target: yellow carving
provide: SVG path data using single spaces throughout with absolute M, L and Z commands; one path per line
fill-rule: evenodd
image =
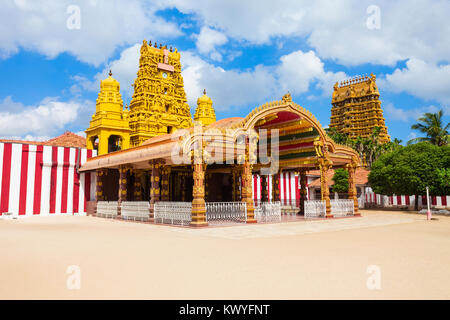
M 144 40 L 140 50 L 139 69 L 134 84 L 134 93 L 131 100 L 129 110 L 123 110 L 123 103 L 120 93 L 120 85 L 111 75 L 101 82 L 101 89 L 97 101 L 97 108 L 89 127 L 86 131 L 87 139 L 87 149 L 95 149 L 95 141 L 98 137 L 98 154 L 100 155 L 108 153 L 108 139 L 113 135 L 121 138 L 110 141 L 109 145 L 115 144 L 114 150 L 123 149 L 140 145 L 148 139 L 155 136 L 172 132 L 180 128 L 187 128 L 192 126 L 192 120 L 184 89 L 183 79 L 181 73 L 180 53 L 176 50 L 168 50 L 166 46 L 153 47 Z
M 380 136 L 380 142 L 386 142 L 390 141 L 381 106 L 381 102 L 379 99 L 380 94 L 376 85 L 376 76 L 372 74 L 370 76 L 358 77 L 338 83 L 334 84 L 334 91 L 332 97 L 332 105 L 330 123 L 330 127 L 336 128 L 339 132 L 347 134 L 350 138 L 363 137 L 369 137 L 372 133 L 374 127 L 381 127 Z
M 214 109 L 212 106 L 213 102 L 212 102 L 211 98 L 206 95 L 206 91 L 205 89 L 203 93 L 204 93 L 202 97 L 198 98 L 197 103 L 197 107 L 196 111 L 194 115 L 194 121 L 196 121 L 200 122 L 203 126 L 207 126 L 211 124 L 212 123 L 216 122 L 216 118 Z
M 111 71 L 108 78 L 100 82 L 100 91 L 96 103 L 96 112 L 92 117 L 89 128 L 86 131 L 86 140 L 88 149 L 94 149 L 98 142 L 98 155 L 108 154 L 108 144 L 112 145 L 115 150 L 126 149 L 129 147 L 129 139 L 130 129 L 128 123 L 128 111 L 123 109 L 123 103 L 120 92 L 120 83 L 113 78 Z M 109 138 L 114 138 L 110 143 Z

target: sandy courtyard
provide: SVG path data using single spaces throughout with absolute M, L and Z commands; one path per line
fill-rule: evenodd
M 436 216 L 439 220 L 427 221 L 423 215 L 394 212 L 362 211 L 363 217 L 320 221 L 304 221 L 275 224 L 259 224 L 198 230 L 110 220 L 92 217 L 35 217 L 18 220 L 0 220 L 0 299 L 117 299 L 318 299 L 450 299 L 450 217 Z M 69 266 L 80 267 L 79 289 L 68 290 L 67 282 L 74 274 L 67 273 Z M 374 276 L 369 266 L 378 267 L 380 289 L 368 289 L 367 280 Z

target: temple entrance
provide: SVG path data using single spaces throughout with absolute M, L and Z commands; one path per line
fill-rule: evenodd
M 207 202 L 232 202 L 232 178 L 231 174 L 227 173 L 207 173 L 208 178 L 207 178 L 206 182 L 208 186 L 207 194 L 206 199 Z

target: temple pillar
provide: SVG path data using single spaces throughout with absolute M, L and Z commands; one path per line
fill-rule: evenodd
M 300 187 L 301 185 L 300 194 L 300 214 L 304 215 L 305 213 L 305 202 L 307 199 L 307 188 L 306 190 L 307 179 L 306 170 L 300 170 L 299 173 Z
M 193 178 L 194 182 L 193 189 L 192 212 L 192 217 L 191 226 L 198 227 L 203 227 L 208 225 L 206 218 L 205 190 L 204 185 L 205 181 L 205 171 L 204 164 L 199 160 L 194 162 L 193 167 Z
M 96 172 L 97 179 L 96 180 L 96 195 L 97 201 L 104 201 L 106 200 L 104 195 L 103 188 L 104 177 L 106 174 L 106 169 L 97 169 Z
M 240 185 L 239 172 L 238 168 L 234 167 L 231 172 L 232 176 L 232 201 L 235 202 L 241 201 L 240 192 Z
M 160 188 L 159 184 L 160 180 L 160 163 L 157 161 L 150 161 L 151 174 L 150 177 L 150 221 L 154 221 L 154 204 L 159 201 L 160 201 Z
M 330 165 L 324 161 L 319 165 L 320 171 L 321 192 L 321 200 L 325 200 L 326 204 L 326 218 L 333 218 L 333 216 L 331 213 L 331 205 L 329 193 L 328 178 L 327 173 L 330 167 Z
M 180 175 L 180 179 L 181 179 L 180 183 L 181 195 L 181 201 L 184 202 L 186 201 L 186 196 L 187 178 L 187 173 L 183 172 L 181 172 Z
M 125 166 L 119 166 L 119 183 L 118 198 L 119 208 L 122 201 L 127 201 L 127 174 L 128 168 Z
M 357 197 L 356 182 L 356 173 L 355 175 L 356 169 L 356 164 L 357 163 L 353 162 L 350 164 L 346 164 L 346 168 L 348 172 L 348 183 L 349 187 L 348 192 L 348 199 L 349 199 L 353 200 L 354 204 L 354 215 L 356 216 L 360 216 L 359 210 L 359 206 Z
M 166 166 L 165 165 L 162 169 L 161 174 L 161 201 L 170 201 L 169 194 L 169 180 L 171 169 L 170 167 Z
M 278 173 L 276 174 L 274 174 L 272 178 L 272 196 L 273 202 L 275 202 L 280 201 L 280 192 L 279 188 L 280 174 Z
M 142 201 L 141 180 L 143 173 L 141 170 L 134 170 L 134 200 L 137 201 Z
M 262 186 L 261 201 L 264 202 L 268 202 L 268 192 L 267 188 L 268 184 L 268 176 L 266 175 L 262 175 L 261 178 L 261 188 Z
M 242 178 L 243 182 L 242 189 L 242 202 L 245 202 L 247 206 L 247 223 L 255 223 L 257 222 L 254 216 L 254 205 L 252 191 L 252 166 L 249 160 L 247 155 L 243 165 Z

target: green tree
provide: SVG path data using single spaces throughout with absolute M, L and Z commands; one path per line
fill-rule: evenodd
M 420 131 L 421 133 L 425 134 L 425 137 L 420 137 L 412 139 L 407 144 L 426 141 L 438 146 L 448 145 L 449 139 L 449 132 L 450 122 L 444 126 L 443 121 L 443 110 L 438 111 L 440 112 L 434 113 L 426 113 L 421 117 L 417 119 L 418 123 L 412 124 L 411 129 Z
M 450 188 L 441 182 L 442 178 L 439 170 L 450 168 L 450 146 L 439 147 L 426 142 L 422 142 L 404 147 L 399 147 L 393 151 L 381 155 L 380 158 L 373 163 L 368 179 L 373 191 L 376 193 L 388 195 L 396 194 L 409 195 L 421 195 L 425 194 L 427 185 L 430 189 L 431 195 L 443 195 L 450 194 Z M 446 172 L 443 173 L 445 182 L 445 176 Z
M 332 179 L 334 182 L 332 189 L 333 192 L 341 193 L 345 193 L 348 192 L 349 185 L 348 182 L 348 172 L 344 169 L 340 168 L 335 170 L 334 175 Z

